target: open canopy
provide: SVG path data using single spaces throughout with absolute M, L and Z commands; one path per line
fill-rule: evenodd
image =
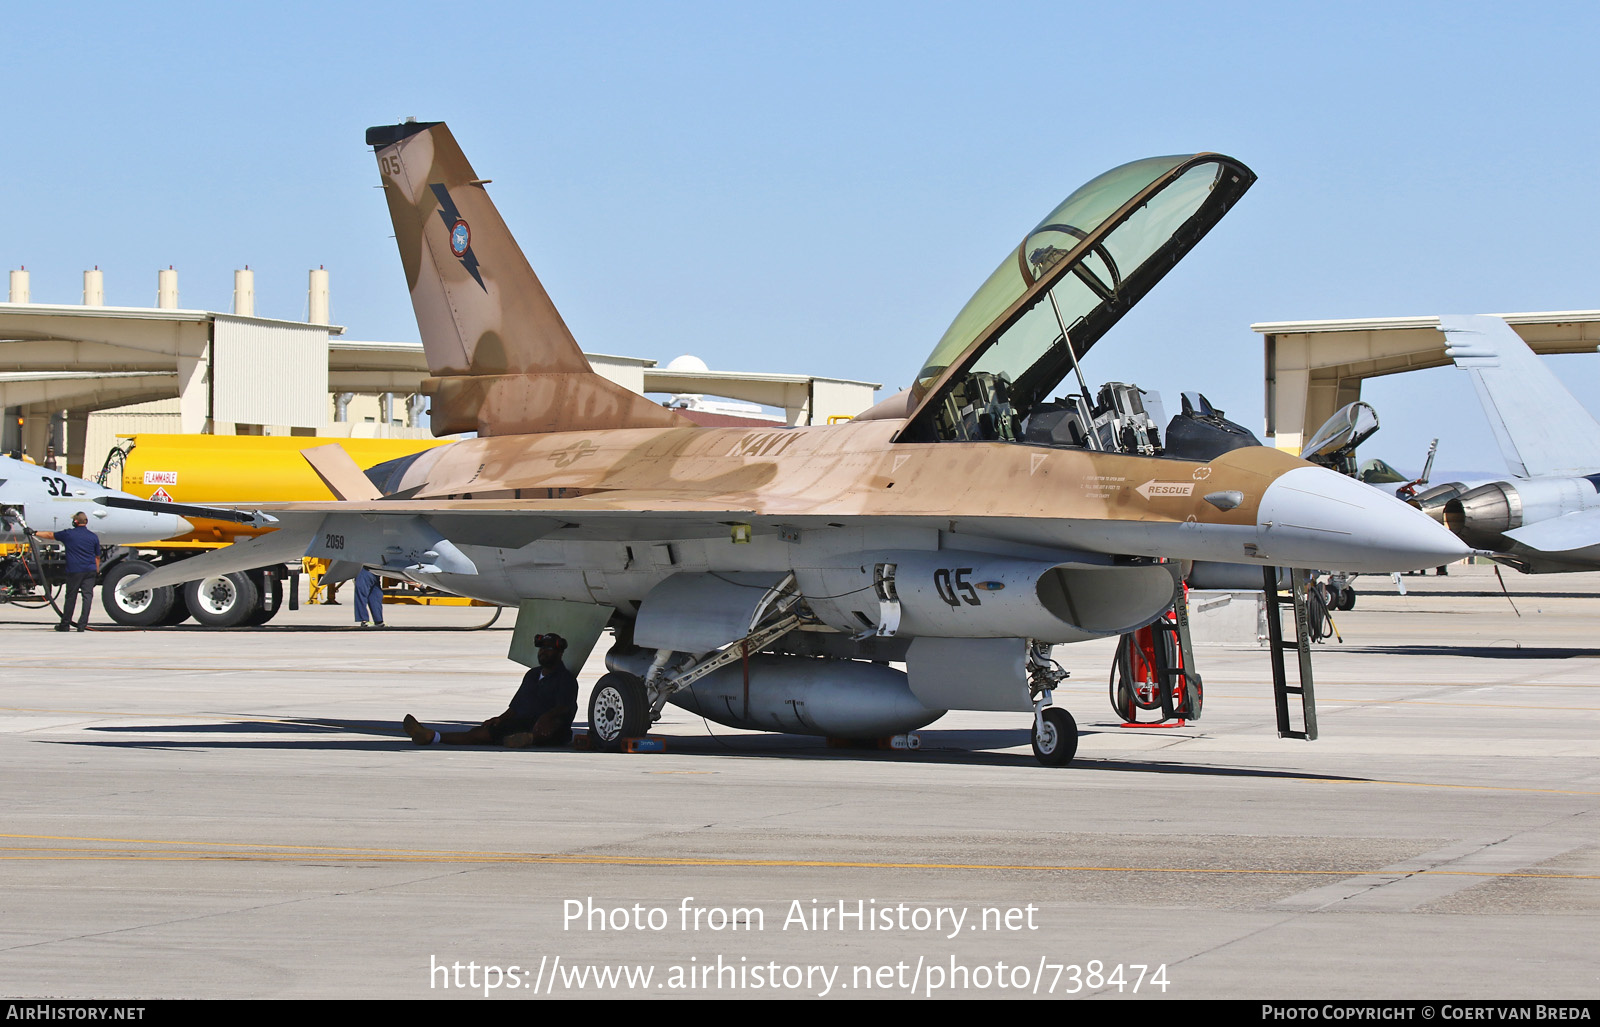
M 1071 372 L 1076 361 L 1208 231 L 1257 177 L 1245 165 L 1217 153 L 1146 158 L 1108 171 L 1076 190 L 1035 227 L 967 302 L 929 356 L 911 389 L 915 408 L 902 440 L 926 441 L 1016 438 L 1016 425 Z

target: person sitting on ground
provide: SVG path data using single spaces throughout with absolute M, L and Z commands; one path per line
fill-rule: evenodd
M 408 713 L 404 718 L 403 729 L 416 745 L 423 746 L 439 743 L 450 745 L 501 745 L 515 748 L 564 745 L 571 741 L 571 728 L 577 709 L 577 680 L 561 661 L 568 642 L 553 632 L 536 636 L 535 643 L 538 647 L 538 666 L 528 671 L 506 712 L 466 731 L 440 732 L 424 726 Z

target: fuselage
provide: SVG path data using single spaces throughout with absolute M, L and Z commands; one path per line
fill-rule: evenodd
M 119 496 L 136 498 L 90 481 L 10 458 L 0 458 L 0 507 L 14 509 L 19 515 L 0 527 L 0 532 L 16 539 L 24 526 L 40 531 L 61 531 L 72 527 L 72 517 L 79 512 L 88 514 L 90 528 L 99 536 L 104 546 L 165 539 L 190 530 L 189 522 L 173 514 L 110 508 L 93 502 L 99 496 Z
M 789 429 L 625 429 L 472 439 L 420 454 L 398 484 L 410 503 L 465 510 L 483 504 L 572 521 L 523 547 L 491 550 L 465 545 L 480 573 L 430 578 L 450 590 L 505 603 L 533 596 L 615 604 L 637 601 L 665 576 L 688 571 L 794 570 L 800 575 L 848 555 L 895 551 L 978 551 L 1066 559 L 1083 556 L 1391 570 L 1432 565 L 1461 555 L 1465 547 L 1427 517 L 1376 490 L 1273 449 L 1249 446 L 1204 462 L 1002 442 L 896 444 L 900 421 L 881 420 Z M 640 514 L 629 539 L 598 538 L 585 514 Z M 737 541 L 741 524 L 751 524 L 748 543 Z M 820 577 L 807 592 L 827 593 Z

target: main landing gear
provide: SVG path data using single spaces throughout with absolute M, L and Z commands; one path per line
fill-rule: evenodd
M 591 693 L 589 708 L 589 731 L 593 748 L 600 751 L 620 752 L 627 739 L 640 737 L 646 734 L 652 721 L 652 710 L 643 681 L 635 675 L 619 672 L 609 672 L 600 678 Z

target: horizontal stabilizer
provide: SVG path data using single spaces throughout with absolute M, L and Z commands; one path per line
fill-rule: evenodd
M 1470 375 L 1509 470 L 1517 477 L 1577 476 L 1600 471 L 1600 423 L 1566 389 L 1552 371 L 1501 318 L 1485 315 L 1444 315 L 1438 329 L 1447 336 L 1446 354 Z
M 1566 553 L 1600 545 L 1600 508 L 1579 511 L 1531 523 L 1505 532 L 1506 536 L 1531 549 L 1553 554 Z
M 371 500 L 381 498 L 381 493 L 346 451 L 337 442 L 327 445 L 301 450 L 302 456 L 337 499 L 348 501 Z

